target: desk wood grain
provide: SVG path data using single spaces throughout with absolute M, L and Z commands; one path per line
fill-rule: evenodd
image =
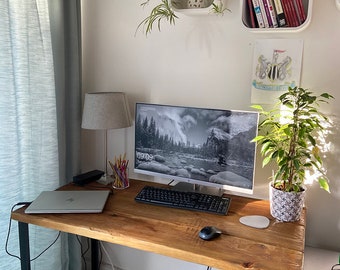
M 149 205 L 135 202 L 134 198 L 141 188 L 148 183 L 142 181 L 132 180 L 129 189 L 115 191 L 109 197 L 102 214 L 39 214 L 29 215 L 24 213 L 24 208 L 19 209 L 11 214 L 14 220 L 87 237 L 155 253 L 220 269 L 234 270 L 239 269 L 302 269 L 304 253 L 305 225 L 305 209 L 300 221 L 293 223 L 284 223 L 275 221 L 270 215 L 268 201 L 247 198 L 235 196 L 230 196 L 232 200 L 228 215 L 224 216 L 198 212 Z M 238 221 L 241 216 L 254 214 L 267 216 L 271 221 L 268 229 L 256 229 L 243 225 Z M 213 225 L 223 230 L 222 236 L 212 241 L 201 240 L 198 236 L 199 229 L 208 225 Z M 62 189 L 82 189 L 69 184 Z

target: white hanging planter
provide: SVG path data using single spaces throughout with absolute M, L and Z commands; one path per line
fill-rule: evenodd
M 269 186 L 270 204 L 270 209 L 271 215 L 279 221 L 288 222 L 292 222 L 300 220 L 301 213 L 303 209 L 305 198 L 306 189 L 301 192 L 287 192 L 274 188 L 270 182 Z
M 189 0 L 185 1 L 181 0 L 170 0 L 170 3 L 173 10 L 187 15 L 202 15 L 212 13 L 212 5 L 213 3 L 218 4 L 220 0 Z

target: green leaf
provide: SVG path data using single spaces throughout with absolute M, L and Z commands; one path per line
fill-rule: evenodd
M 283 149 L 279 149 L 278 154 L 278 156 L 280 159 L 284 156 L 285 152 Z
M 300 161 L 298 159 L 294 159 L 293 161 L 294 165 L 297 170 L 300 168 Z
M 257 105 L 255 104 L 250 107 L 260 111 L 263 111 L 263 107 L 261 105 Z
M 329 193 L 330 193 L 330 191 L 328 183 L 326 179 L 322 177 L 321 178 L 320 177 L 318 181 L 320 186 L 320 187 Z
M 271 151 L 273 151 L 271 150 L 275 147 L 275 143 L 274 145 L 271 141 L 269 141 L 263 144 L 261 149 L 261 153 L 264 155 Z
M 274 159 L 278 156 L 279 152 L 278 150 L 277 150 L 273 152 L 271 156 L 272 159 Z
M 252 142 L 256 142 L 260 141 L 266 137 L 264 136 L 258 135 L 260 136 L 257 136 L 250 141 Z
M 264 158 L 262 163 L 262 167 L 266 166 L 271 160 L 271 157 L 269 156 L 265 158 Z
M 316 142 L 314 138 L 310 135 L 307 136 L 312 145 L 315 146 L 316 144 Z
M 288 127 L 286 128 L 284 128 L 283 132 L 284 130 L 284 132 L 287 136 L 291 136 L 292 133 L 290 128 Z
M 327 93 L 324 93 L 319 96 L 329 99 L 332 98 L 334 99 L 335 98 L 331 95 Z

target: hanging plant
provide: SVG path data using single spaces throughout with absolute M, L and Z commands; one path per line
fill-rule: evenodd
M 139 28 L 143 26 L 146 35 L 150 34 L 153 29 L 154 24 L 156 24 L 159 31 L 161 31 L 161 22 L 165 20 L 169 22 L 170 25 L 175 25 L 175 20 L 179 18 L 175 13 L 175 4 L 182 7 L 178 9 L 204 8 L 206 6 L 191 4 L 189 0 L 183 8 L 183 1 L 169 0 L 161 0 L 161 3 L 154 7 L 151 11 L 150 15 L 143 20 L 138 26 L 136 32 L 137 32 Z M 224 14 L 225 10 L 231 11 L 225 7 L 222 0 L 218 0 L 217 5 L 213 0 L 207 5 L 212 7 L 212 12 L 216 14 Z M 147 0 L 140 5 L 144 7 L 149 4 L 150 0 Z
M 170 5 L 168 0 L 161 0 L 161 4 L 160 4 L 153 8 L 149 16 L 146 18 L 138 25 L 137 30 L 143 25 L 145 27 L 145 31 L 146 35 L 150 33 L 152 31 L 154 23 L 157 23 L 157 25 L 160 32 L 161 28 L 161 22 L 162 20 L 166 20 L 171 24 L 175 24 L 175 19 L 179 18 L 175 15 L 175 14 Z M 141 4 L 142 7 L 146 6 L 149 2 L 151 0 L 147 0 L 147 1 Z

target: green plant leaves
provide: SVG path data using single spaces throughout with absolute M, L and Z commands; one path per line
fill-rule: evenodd
M 169 1 L 167 0 L 161 0 L 161 4 L 160 4 L 153 8 L 149 16 L 146 18 L 138 25 L 137 30 L 143 25 L 146 27 L 145 30 L 146 35 L 150 33 L 152 31 L 154 23 L 157 23 L 157 25 L 160 32 L 161 28 L 161 21 L 165 19 L 165 20 L 169 21 L 170 24 L 175 24 L 175 19 L 177 19 L 178 18 L 170 6 Z M 150 1 L 146 1 L 141 5 L 144 6 Z
M 136 32 L 137 34 L 138 29 L 142 26 L 144 27 L 146 36 L 152 32 L 154 24 L 156 24 L 158 28 L 159 32 L 161 29 L 161 22 L 165 20 L 174 25 L 175 24 L 175 20 L 179 18 L 177 16 L 175 13 L 173 8 L 169 1 L 171 0 L 160 0 L 161 3 L 154 7 L 151 12 L 149 16 L 144 19 L 137 27 Z M 231 12 L 231 10 L 225 7 L 224 8 L 224 4 L 222 0 L 220 0 L 218 4 L 213 3 L 212 6 L 211 4 L 213 13 L 218 14 L 223 14 L 227 10 Z M 147 6 L 148 3 L 149 5 L 150 0 L 147 0 L 140 5 L 143 7 Z
M 269 111 L 265 111 L 261 105 L 252 105 L 251 107 L 257 110 L 264 119 L 259 125 L 259 135 L 251 141 L 261 144 L 261 154 L 263 158 L 262 166 L 267 166 L 272 160 L 276 163 L 278 167 L 273 180 L 282 189 L 286 191 L 297 191 L 301 189 L 301 185 L 304 183 L 306 170 L 313 170 L 318 172 L 322 176 L 317 178 L 321 188 L 329 192 L 329 188 L 327 178 L 322 169 L 322 161 L 318 144 L 318 134 L 325 132 L 324 120 L 330 125 L 329 119 L 319 111 L 319 101 L 325 102 L 334 97 L 325 92 L 319 96 L 313 95 L 313 93 L 300 87 L 288 88 L 290 89 L 279 97 L 279 103 Z

